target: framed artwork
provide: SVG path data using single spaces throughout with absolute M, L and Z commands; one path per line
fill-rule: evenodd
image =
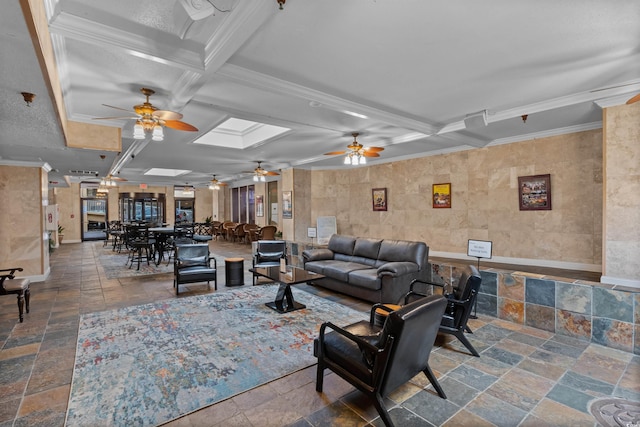
M 373 188 L 372 191 L 372 201 L 373 211 L 387 211 L 387 188 Z
M 283 204 L 282 213 L 282 218 L 285 219 L 291 219 L 292 217 L 292 191 L 284 191 L 283 193 L 282 206 Z
M 538 175 L 518 177 L 519 207 L 520 210 L 551 210 L 551 189 L 550 174 Z
M 433 208 L 451 208 L 451 183 L 444 183 L 440 184 L 432 184 L 432 192 Z
M 264 196 L 262 195 L 258 195 L 260 196 L 256 196 L 256 217 L 264 217 Z

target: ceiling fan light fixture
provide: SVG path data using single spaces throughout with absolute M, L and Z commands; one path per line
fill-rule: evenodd
M 366 157 L 361 155 L 359 157 L 359 164 L 362 165 L 366 164 L 367 163 L 366 161 Z
M 260 182 L 266 182 L 266 180 L 265 176 L 261 175 L 259 179 Z
M 145 137 L 144 128 L 141 122 L 136 120 L 136 124 L 134 126 L 134 130 L 133 135 L 134 139 L 144 139 Z
M 345 156 L 344 163 L 346 165 L 350 165 L 351 163 L 351 157 L 352 156 L 349 155 Z
M 157 141 L 163 141 L 164 137 L 163 129 L 161 125 L 160 124 L 156 124 L 153 128 L 152 135 L 152 140 Z
M 253 177 L 253 181 L 256 182 L 260 181 L 259 180 L 259 179 L 258 175 L 254 175 Z

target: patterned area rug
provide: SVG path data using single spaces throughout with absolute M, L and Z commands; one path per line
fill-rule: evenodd
M 336 303 L 293 288 L 294 298 L 307 305 L 305 309 L 281 315 L 264 305 L 276 295 L 277 285 L 262 285 L 102 312 L 81 315 L 73 377 L 66 421 L 66 426 L 151 426 L 163 423 L 317 363 L 313 355 L 313 342 L 323 321 L 345 324 L 366 319 L 367 315 Z
M 158 274 L 173 273 L 173 264 L 172 262 L 167 265 L 166 254 L 164 259 L 157 267 L 154 262 L 150 262 L 148 266 L 146 262 L 141 262 L 139 271 L 137 267 L 136 261 L 130 269 L 127 261 L 129 256 L 125 253 L 120 253 L 113 251 L 111 246 L 103 247 L 103 243 L 96 243 L 94 248 L 99 255 L 98 258 L 104 269 L 107 279 L 113 279 Z

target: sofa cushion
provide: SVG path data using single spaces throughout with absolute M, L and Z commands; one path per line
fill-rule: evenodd
M 372 290 L 379 290 L 381 287 L 381 279 L 378 277 L 376 268 L 370 268 L 368 269 L 364 269 L 352 271 L 348 274 L 348 281 L 349 285 L 356 286 Z
M 331 236 L 328 246 L 328 249 L 332 250 L 335 254 L 342 254 L 350 256 L 353 255 L 354 248 L 356 240 L 356 237 L 351 236 L 347 236 L 335 234 Z
M 322 274 L 328 277 L 348 283 L 348 277 L 349 273 L 356 270 L 366 269 L 369 267 L 363 264 L 341 261 L 333 260 L 335 261 L 322 261 L 323 265 L 323 269 Z
M 358 238 L 355 243 L 353 254 L 357 257 L 360 257 L 364 259 L 377 260 L 380 247 L 382 241 L 380 239 L 364 238 Z
M 190 258 L 182 258 L 178 260 L 179 265 L 182 269 L 182 267 L 197 266 L 208 266 L 208 256 L 204 255 L 206 256 L 202 256 Z
M 410 261 L 416 263 L 420 269 L 427 267 L 425 264 L 428 253 L 427 245 L 423 242 L 416 242 L 397 240 L 383 240 L 381 244 L 379 253 L 378 260 L 383 261 Z
M 306 262 L 304 266 L 305 270 L 320 274 L 323 274 L 324 266 L 324 264 L 328 262 L 329 261 L 324 260 L 322 261 L 314 261 Z

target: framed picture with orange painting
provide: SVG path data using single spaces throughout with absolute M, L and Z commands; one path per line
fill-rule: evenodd
M 387 188 L 373 188 L 372 191 L 372 199 L 373 211 L 387 211 Z
M 432 189 L 432 194 L 433 208 L 451 208 L 451 183 L 443 183 L 441 184 L 433 184 Z

